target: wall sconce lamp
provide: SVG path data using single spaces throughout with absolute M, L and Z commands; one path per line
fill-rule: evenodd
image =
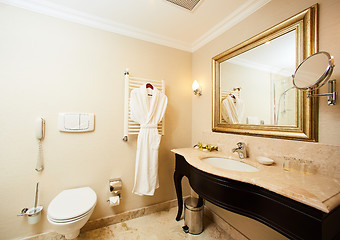
M 200 96 L 202 95 L 202 90 L 197 81 L 195 80 L 192 85 L 192 89 L 194 94 Z

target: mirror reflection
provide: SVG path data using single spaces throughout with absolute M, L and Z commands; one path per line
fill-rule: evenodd
M 298 64 L 317 51 L 317 4 L 258 34 L 239 44 L 224 51 L 212 58 L 213 88 L 213 112 L 212 131 L 229 133 L 310 141 L 317 141 L 318 125 L 316 98 L 307 98 L 305 91 L 297 90 L 293 85 L 292 76 Z
M 291 74 L 296 70 L 297 48 L 297 35 L 296 30 L 293 30 L 240 54 L 227 59 L 219 64 L 220 88 L 220 123 L 237 124 L 266 125 L 297 125 L 297 90 L 293 86 Z
M 304 89 L 304 90 L 318 86 L 320 82 L 324 80 L 328 80 L 332 72 L 334 66 L 334 62 L 333 58 L 329 53 L 325 52 L 320 52 L 310 56 L 301 63 L 296 70 L 293 76 L 293 82 L 296 87 L 300 89 Z

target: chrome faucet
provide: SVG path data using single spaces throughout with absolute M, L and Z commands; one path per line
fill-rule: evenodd
M 233 153 L 237 152 L 239 156 L 240 160 L 241 159 L 247 158 L 246 148 L 246 144 L 243 142 L 238 142 L 237 144 L 237 148 L 233 148 L 232 151 Z

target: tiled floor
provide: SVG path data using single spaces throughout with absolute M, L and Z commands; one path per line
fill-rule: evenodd
M 159 212 L 123 222 L 98 229 L 82 233 L 78 236 L 77 240 L 150 240 L 180 240 L 185 239 L 192 240 L 190 239 L 214 240 L 218 239 L 229 240 L 233 240 L 227 233 L 222 230 L 215 224 L 209 221 L 205 222 L 205 230 L 199 235 L 193 235 L 184 233 L 181 227 L 185 224 L 183 220 L 177 222 L 175 219 L 177 208 L 172 208 L 168 211 Z

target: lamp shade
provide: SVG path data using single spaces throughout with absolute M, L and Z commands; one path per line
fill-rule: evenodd
M 192 90 L 194 91 L 198 89 L 199 89 L 199 85 L 197 81 L 195 80 L 192 85 Z

